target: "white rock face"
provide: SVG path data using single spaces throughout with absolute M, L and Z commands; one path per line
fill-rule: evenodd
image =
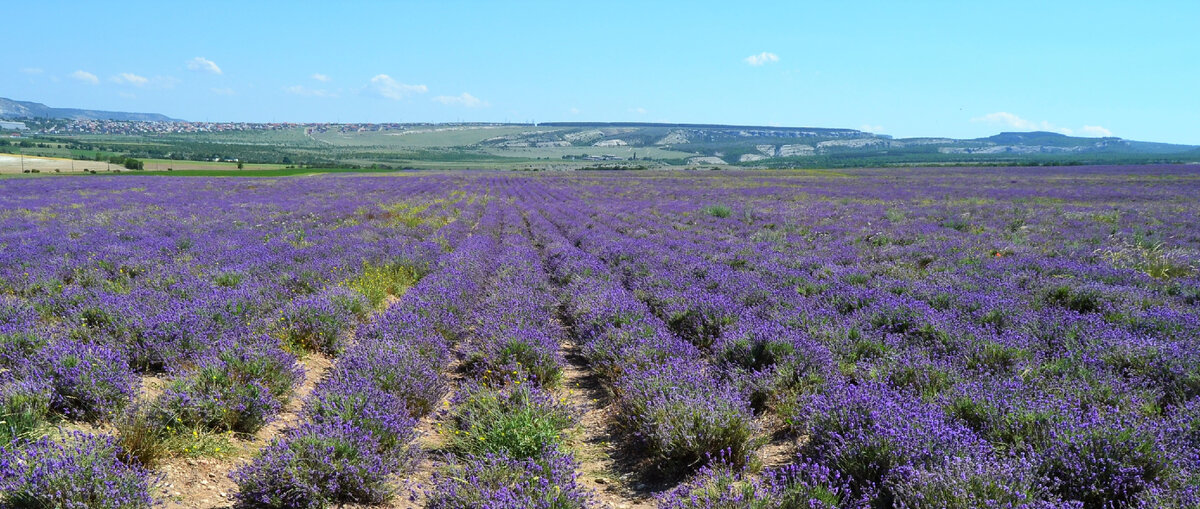
M 708 157 L 695 157 L 688 159 L 688 165 L 699 165 L 712 164 L 717 165 L 726 164 L 725 161 L 717 157 Z
M 1016 154 L 1061 153 L 1067 153 L 1082 152 L 1086 150 L 1086 147 L 1066 147 L 1031 145 L 991 145 L 993 146 L 975 147 L 943 147 L 939 148 L 939 153 L 950 154 L 1003 154 L 1007 153 Z
M 860 148 L 871 147 L 890 146 L 891 142 L 887 140 L 875 138 L 861 138 L 857 139 L 835 140 L 824 141 L 817 144 L 817 150 L 835 148 Z
M 922 145 L 926 145 L 949 144 L 954 143 L 954 140 L 945 138 L 918 138 L 914 139 L 909 139 L 902 142 L 909 146 Z M 896 144 L 900 142 L 892 142 Z
M 746 154 L 742 154 L 739 158 L 739 162 L 750 162 L 762 160 L 768 157 L 760 154 L 752 154 L 748 153 Z
M 590 141 L 604 136 L 603 131 L 597 130 L 590 130 L 581 132 L 564 134 L 563 138 L 573 143 Z
M 600 147 L 605 147 L 626 146 L 627 144 L 624 140 L 616 139 L 606 140 L 594 143 L 593 146 Z
M 814 155 L 815 151 L 814 147 L 810 145 L 798 144 L 789 144 L 780 146 L 777 155 L 780 157 L 807 156 Z
M 684 132 L 676 130 L 669 133 L 669 134 L 655 143 L 657 145 L 662 145 L 685 144 L 689 141 Z
M 766 157 L 772 157 L 776 156 L 776 149 L 774 145 L 764 144 L 759 144 L 761 145 L 756 145 L 756 149 L 763 155 Z
M 549 141 L 547 142 L 537 142 L 535 146 L 543 148 L 552 147 L 570 147 L 572 143 L 565 141 Z

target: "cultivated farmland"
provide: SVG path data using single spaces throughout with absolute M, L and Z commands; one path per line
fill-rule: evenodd
M 552 508 L 1198 507 L 1200 497 L 1200 170 L 1192 166 L 1111 167 L 894 169 L 785 172 L 579 172 L 568 174 L 467 173 L 247 178 L 125 176 L 10 179 L 0 183 L 0 507 L 326 507 L 330 506 Z

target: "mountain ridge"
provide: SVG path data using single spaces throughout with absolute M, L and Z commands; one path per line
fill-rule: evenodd
M 144 121 L 151 122 L 167 122 L 182 121 L 157 113 L 146 113 L 111 111 L 74 108 L 57 108 L 48 106 L 44 104 L 30 101 L 21 101 L 0 97 L 0 118 L 36 118 L 59 119 L 94 120 Z

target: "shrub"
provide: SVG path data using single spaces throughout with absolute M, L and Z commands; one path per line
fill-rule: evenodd
M 126 359 L 117 351 L 101 345 L 84 343 L 71 340 L 62 340 L 51 343 L 38 354 L 38 363 L 50 382 L 54 390 L 53 408 L 69 417 L 95 421 L 114 415 L 131 401 L 137 390 L 138 378 L 129 368 Z
M 986 509 L 996 507 L 1042 509 L 1078 507 L 1077 503 L 1062 501 L 1048 494 L 1039 486 L 1030 466 L 1018 457 L 1004 462 L 959 457 L 948 459 L 946 464 L 934 469 L 915 468 L 906 466 L 898 468 L 894 475 L 890 476 L 884 490 L 893 497 L 894 508 L 969 508 Z
M 721 296 L 701 295 L 688 298 L 688 302 L 671 311 L 666 321 L 671 330 L 698 347 L 707 350 L 718 340 L 724 331 L 734 325 L 742 311 L 734 304 Z
M 5 329 L 9 326 L 14 326 L 12 330 L 27 328 L 37 323 L 39 319 L 39 315 L 35 307 L 27 300 L 18 297 L 7 295 L 0 295 L 0 329 Z
M 35 358 L 35 354 L 48 343 L 43 334 L 27 330 L 17 330 L 14 326 L 11 330 L 0 329 L 0 369 L 15 370 L 30 368 L 30 360 Z
M 870 507 L 870 496 L 853 497 L 849 482 L 838 473 L 822 466 L 803 462 L 765 471 L 760 479 L 748 477 L 745 472 L 724 461 L 717 461 L 703 468 L 689 481 L 659 497 L 659 507 L 665 509 L 773 509 L 777 508 L 800 509 L 865 509 Z
M 397 263 L 381 265 L 367 264 L 365 262 L 361 273 L 356 277 L 348 280 L 343 284 L 348 288 L 365 296 L 372 307 L 379 307 L 388 296 L 398 296 L 403 294 L 407 289 L 418 281 L 422 275 L 420 270 L 408 265 Z
M 524 376 L 530 377 L 530 381 L 541 386 L 554 386 L 561 378 L 560 360 L 557 350 L 557 342 L 542 330 L 520 330 L 498 337 L 491 337 L 483 339 L 474 345 L 477 350 L 469 353 L 463 368 L 477 376 L 490 372 L 504 372 L 519 371 Z M 498 377 L 492 377 L 492 381 L 499 381 Z
M 216 431 L 233 431 L 243 433 L 253 433 L 265 425 L 281 406 L 269 389 L 257 380 L 245 380 L 231 374 L 223 363 L 209 360 L 193 370 L 173 379 L 152 405 L 149 417 L 162 432 L 170 433 L 178 429 L 197 428 Z
M 285 351 L 267 337 L 253 337 L 240 340 L 225 342 L 214 349 L 210 356 L 214 361 L 222 365 L 231 377 L 246 382 L 258 382 L 268 389 L 271 395 L 281 403 L 286 402 L 291 392 L 304 378 L 304 371 L 293 355 Z
M 647 454 L 662 471 L 671 474 L 685 473 L 700 467 L 710 458 L 724 451 L 734 461 L 746 458 L 753 446 L 752 438 L 756 430 L 750 409 L 736 390 L 711 378 L 705 369 L 697 365 L 671 364 L 664 367 L 633 370 L 619 381 L 617 407 L 619 422 L 645 446 Z
M 805 458 L 823 464 L 848 476 L 856 493 L 863 493 L 876 487 L 885 488 L 897 473 L 907 468 L 939 468 L 948 456 L 978 456 L 986 453 L 987 447 L 971 431 L 945 417 L 939 409 L 876 383 L 866 383 L 859 385 L 833 385 L 827 393 L 810 397 L 796 419 L 801 425 L 799 431 L 810 436 L 800 451 Z M 887 506 L 891 504 L 893 494 L 884 489 L 880 492 L 878 502 Z
M 315 351 L 330 355 L 340 354 L 344 347 L 344 337 L 349 328 L 359 319 L 365 316 L 367 303 L 360 294 L 343 289 L 333 288 L 317 294 L 296 299 L 283 308 L 277 321 L 274 326 L 275 333 L 289 350 L 299 353 L 311 352 Z
M 523 459 L 537 456 L 561 443 L 563 430 L 575 424 L 572 409 L 563 402 L 525 380 L 515 379 L 497 389 L 483 384 L 466 387 L 455 396 L 444 433 L 452 450 L 464 455 L 501 454 L 512 459 Z
M 303 371 L 292 356 L 264 338 L 252 338 L 246 341 L 224 343 L 198 361 L 194 368 L 174 377 L 164 391 L 151 406 L 149 419 L 165 432 L 180 428 L 197 428 L 216 432 L 228 431 L 252 433 L 262 427 L 281 407 L 292 390 L 303 378 Z
M 721 339 L 713 348 L 714 360 L 742 391 L 747 394 L 755 411 L 762 411 L 770 404 L 778 405 L 799 394 L 811 391 L 822 385 L 834 366 L 831 354 L 824 346 L 797 332 L 777 325 L 766 323 L 746 323 Z
M 418 417 L 428 414 L 447 391 L 447 385 L 441 369 L 439 352 L 428 351 L 420 346 L 386 341 L 360 341 L 354 351 L 348 353 L 339 361 L 330 378 L 359 378 L 385 392 L 401 398 L 410 415 Z
M 570 455 L 550 450 L 536 457 L 525 459 L 514 459 L 494 454 L 471 458 L 461 463 L 451 463 L 445 471 L 434 474 L 432 489 L 427 492 L 427 509 L 454 509 L 474 507 L 484 507 L 498 509 L 580 509 L 592 506 L 588 491 L 576 482 L 576 466 Z
M 15 440 L 29 437 L 30 433 L 44 423 L 49 413 L 53 395 L 50 387 L 43 382 L 36 380 L 15 380 L 0 382 L 0 447 L 4 447 Z
M 12 453 L 0 448 L 0 470 L 0 505 L 7 507 L 75 507 L 123 509 L 146 508 L 154 506 L 154 501 L 150 494 L 151 487 L 156 481 L 145 468 L 122 461 L 123 453 L 111 438 L 74 432 L 62 443 L 44 438 Z
M 370 431 L 337 419 L 331 419 L 325 422 L 306 424 L 270 444 L 249 464 L 232 473 L 231 478 L 239 485 L 237 499 L 242 505 L 285 508 L 318 508 L 347 503 L 376 504 L 386 502 L 393 494 L 386 481 L 389 474 L 396 469 L 396 455 L 386 453 L 375 435 Z
M 722 205 L 715 205 L 705 208 L 704 211 L 705 213 L 711 216 L 721 218 L 726 218 L 732 215 L 732 210 L 730 207 Z
M 112 422 L 117 442 L 124 453 L 124 460 L 132 464 L 136 463 L 149 468 L 155 467 L 161 458 L 171 455 L 192 457 L 201 456 L 223 457 L 234 450 L 230 447 L 231 432 L 216 433 L 208 429 L 191 425 L 184 425 L 180 422 L 170 423 L 166 426 L 154 420 L 154 414 L 147 407 L 136 407 L 127 410 Z
M 318 385 L 304 406 L 304 413 L 312 423 L 345 422 L 371 433 L 379 442 L 381 449 L 391 451 L 408 443 L 415 437 L 416 420 L 405 406 L 405 400 L 397 395 L 383 391 L 363 378 L 344 377 L 326 379 Z
M 1155 486 L 1165 476 L 1170 465 L 1167 452 L 1152 430 L 1135 424 L 1123 422 L 1120 416 L 1091 414 L 1052 429 L 1052 439 L 1038 458 L 1037 470 L 1048 488 L 1065 499 L 1082 501 L 1087 508 L 1120 507 L 1134 502 L 1142 492 Z
M 1060 307 L 1081 313 L 1091 313 L 1100 311 L 1106 306 L 1102 295 L 1099 291 L 1089 288 L 1075 288 L 1065 285 L 1059 285 L 1047 289 L 1040 294 L 1041 301 L 1047 305 Z

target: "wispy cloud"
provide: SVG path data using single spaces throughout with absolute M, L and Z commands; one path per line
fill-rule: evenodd
M 483 106 L 487 106 L 488 103 L 466 92 L 464 92 L 457 96 L 437 96 L 433 98 L 433 101 L 446 105 L 456 105 L 470 108 Z
M 295 95 L 306 97 L 337 97 L 337 93 L 322 89 L 314 89 L 306 87 L 302 85 L 295 85 L 285 88 L 285 92 Z
M 203 57 L 198 56 L 188 61 L 186 65 L 189 70 L 200 72 L 206 72 L 219 75 L 224 73 L 216 63 Z
M 401 83 L 386 74 L 379 74 L 371 79 L 368 89 L 381 97 L 394 100 L 400 100 L 410 95 L 426 93 L 429 89 L 424 85 L 413 85 Z
M 1031 121 L 1014 114 L 1004 111 L 991 113 L 971 119 L 972 122 L 994 124 L 1029 131 L 1045 131 L 1054 132 L 1066 135 L 1078 135 L 1086 137 L 1111 137 L 1112 133 L 1109 129 L 1096 125 L 1084 125 L 1078 129 L 1062 127 L 1047 121 Z
M 629 112 L 641 115 L 647 114 L 647 110 L 643 107 L 634 107 L 628 109 Z
M 1032 131 L 1036 130 L 1054 132 L 1067 135 L 1073 134 L 1073 130 L 1068 128 L 1059 127 L 1047 121 L 1034 122 L 1008 112 L 1001 111 L 987 114 L 980 117 L 971 118 L 972 122 L 1000 125 L 1019 129 Z
M 235 91 L 231 88 L 226 87 L 224 88 L 211 88 L 210 91 L 218 95 L 230 96 L 235 95 Z
M 120 84 L 129 84 L 137 86 L 142 86 L 148 83 L 149 79 L 145 77 L 131 73 L 121 73 L 110 78 L 110 81 Z
M 327 75 L 319 73 L 315 73 L 311 75 L 311 78 L 317 81 L 324 82 L 328 82 L 332 79 Z
M 576 107 L 572 107 L 567 111 L 572 115 L 577 115 L 581 113 L 580 109 Z
M 98 84 L 99 80 L 96 75 L 86 71 L 81 70 L 77 70 L 69 76 L 74 79 L 85 83 L 92 84 Z
M 44 73 L 44 69 L 40 68 L 27 67 L 21 69 L 20 72 L 24 74 L 35 75 L 39 75 Z
M 752 66 L 761 66 L 768 63 L 778 62 L 779 58 L 776 54 L 769 52 L 762 52 L 758 54 L 749 56 L 744 59 L 745 62 Z
M 1080 130 L 1083 135 L 1091 137 L 1111 137 L 1113 132 L 1101 126 L 1084 125 Z

